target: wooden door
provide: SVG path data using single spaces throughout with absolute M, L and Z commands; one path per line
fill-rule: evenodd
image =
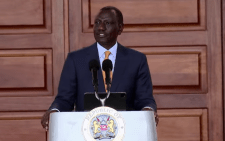
M 110 5 L 118 7 L 123 12 L 125 27 L 124 31 L 118 40 L 124 46 L 143 52 L 147 56 L 154 86 L 154 94 L 158 107 L 158 112 L 160 119 L 159 124 L 157 128 L 159 141 L 222 141 L 223 130 L 222 103 L 222 72 L 221 31 L 221 0 L 121 0 L 69 0 L 69 27 L 70 51 L 72 51 L 88 46 L 95 42 L 93 35 L 93 28 L 94 18 L 101 7 Z
M 41 127 L 40 120 L 45 110 L 49 107 L 57 92 L 58 83 L 65 56 L 64 33 L 64 18 L 63 7 L 64 1 L 60 0 L 1 0 L 0 3 L 0 141 L 45 141 L 46 137 L 45 130 Z
M 154 96 L 157 102 L 160 121 L 157 128 L 159 141 L 222 141 L 223 124 L 222 115 L 222 69 L 221 26 L 221 0 L 102 0 L 1 0 L 0 5 L 0 121 L 0 141 L 28 140 L 39 141 L 47 140 L 46 135 L 40 124 L 40 119 L 45 110 L 49 107 L 57 92 L 58 83 L 61 71 L 67 52 L 76 50 L 89 45 L 95 42 L 92 31 L 94 18 L 101 7 L 108 5 L 116 6 L 121 10 L 124 16 L 125 28 L 121 36 L 119 36 L 119 42 L 123 45 L 145 53 L 147 57 L 152 77 L 154 88 Z

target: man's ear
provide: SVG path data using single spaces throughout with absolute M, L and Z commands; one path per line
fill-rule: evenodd
M 118 35 L 119 35 L 123 32 L 124 26 L 124 24 L 119 24 L 119 28 Z

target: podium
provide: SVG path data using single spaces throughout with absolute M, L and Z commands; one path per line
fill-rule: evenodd
M 122 138 L 106 139 L 88 139 L 84 137 L 89 133 L 83 132 L 90 129 L 84 127 L 84 124 L 89 124 L 89 122 L 86 123 L 87 118 L 91 117 L 90 118 L 90 120 L 93 120 L 92 116 L 90 112 L 59 112 L 53 113 L 50 115 L 49 130 L 49 136 L 48 134 L 49 141 L 90 141 L 112 141 L 110 140 L 117 141 L 157 141 L 156 124 L 155 125 L 154 112 L 152 111 L 118 111 L 118 115 L 123 118 L 124 124 L 122 127 L 119 122 L 117 125 L 118 130 L 120 127 L 124 129 L 120 131 L 119 130 L 118 134 L 122 134 Z

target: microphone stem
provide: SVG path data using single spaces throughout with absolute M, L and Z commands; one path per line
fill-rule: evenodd
M 111 91 L 110 90 L 110 88 L 111 84 L 109 82 L 107 85 L 107 92 Z
M 92 83 L 93 83 L 94 88 L 95 92 L 98 92 L 98 79 L 97 79 L 97 72 L 96 71 L 94 71 L 94 69 L 91 70 L 92 73 L 92 80 L 94 81 Z M 95 75 L 96 75 L 96 78 L 95 78 Z M 95 73 L 96 73 L 96 74 Z

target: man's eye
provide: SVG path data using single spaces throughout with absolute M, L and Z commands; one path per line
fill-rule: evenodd
M 109 25 L 111 23 L 107 22 L 106 21 L 106 25 Z
M 99 21 L 95 21 L 95 24 L 99 24 Z

